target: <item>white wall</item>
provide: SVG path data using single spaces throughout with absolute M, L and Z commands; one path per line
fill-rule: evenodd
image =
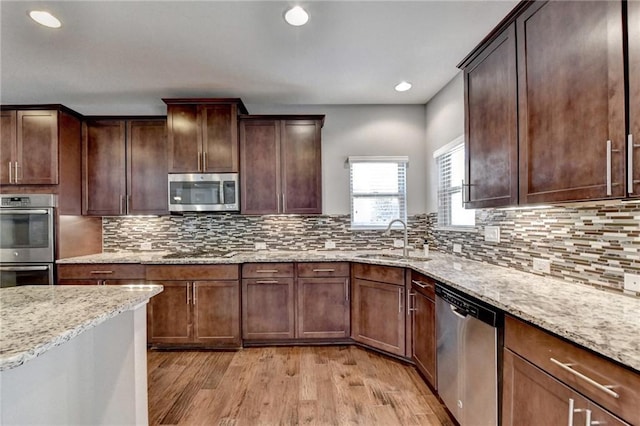
M 425 165 L 427 154 L 425 147 L 425 105 L 319 105 L 297 106 L 247 105 L 250 114 L 326 114 L 325 123 L 322 133 L 323 196 L 323 214 L 350 214 L 349 187 L 349 170 L 345 162 L 348 156 L 376 155 L 409 156 L 409 164 L 407 180 L 408 214 L 424 213 L 426 196 L 425 185 L 426 178 Z
M 431 99 L 426 105 L 426 124 L 425 128 L 426 140 L 426 190 L 426 212 L 437 212 L 437 199 L 436 195 L 437 181 L 437 174 L 435 161 L 432 153 L 464 133 L 464 89 L 462 72 L 460 72 Z

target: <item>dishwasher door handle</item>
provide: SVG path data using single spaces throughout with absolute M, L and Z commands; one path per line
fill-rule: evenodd
M 462 319 L 465 319 L 467 315 L 468 314 L 461 314 L 457 309 L 455 306 L 450 304 L 451 305 L 449 305 L 452 312 L 458 317 Z

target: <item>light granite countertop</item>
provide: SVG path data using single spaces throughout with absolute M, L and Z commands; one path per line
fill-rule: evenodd
M 163 287 L 158 285 L 118 286 L 39 286 L 4 287 L 0 292 L 0 371 L 7 370 L 17 367 L 70 340 L 84 331 L 94 327 L 123 312 L 131 310 L 148 301 L 150 297 L 162 292 Z
M 107 253 L 61 260 L 57 263 L 135 263 L 158 264 L 220 264 L 258 262 L 348 261 L 395 266 L 409 267 L 517 317 L 523 319 L 640 372 L 640 299 L 592 287 L 469 260 L 432 250 L 427 261 L 416 259 L 404 261 L 360 257 L 372 252 L 319 251 L 299 252 L 258 251 L 237 253 L 231 257 L 164 259 L 165 253 L 156 252 L 136 253 Z

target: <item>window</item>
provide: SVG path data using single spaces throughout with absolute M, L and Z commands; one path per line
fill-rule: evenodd
M 456 139 L 434 153 L 437 166 L 438 178 L 438 190 L 437 194 L 438 202 L 438 227 L 444 228 L 469 227 L 475 226 L 475 210 L 471 209 L 465 209 L 463 205 L 462 192 L 462 185 L 465 174 L 464 141 L 463 135 Z
M 408 157 L 349 157 L 350 173 L 351 217 L 351 229 L 386 229 L 388 223 L 394 219 L 403 219 L 406 223 L 406 170 L 408 163 Z

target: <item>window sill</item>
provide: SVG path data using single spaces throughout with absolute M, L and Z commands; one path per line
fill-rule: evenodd
M 436 231 L 458 232 L 471 233 L 477 233 L 479 232 L 477 227 L 475 226 L 457 226 L 439 227 L 438 226 L 434 227 L 435 232 Z

